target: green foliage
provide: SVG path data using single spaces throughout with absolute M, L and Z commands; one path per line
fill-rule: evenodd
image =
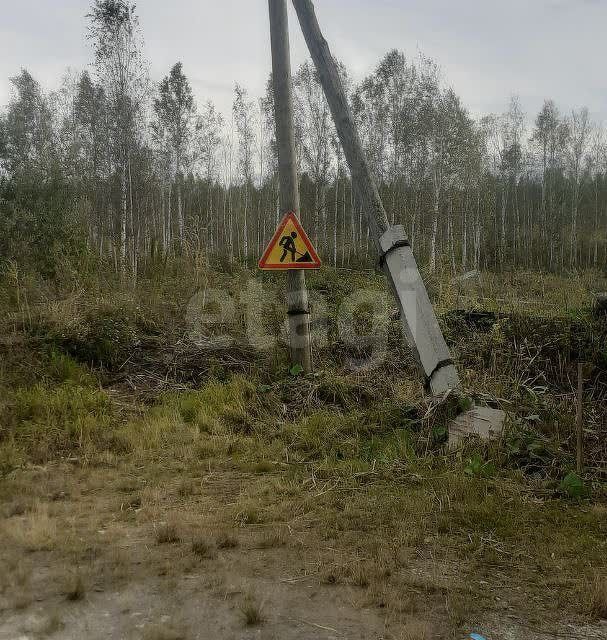
M 370 405 L 377 399 L 376 395 L 363 385 L 352 379 L 331 370 L 327 370 L 319 373 L 313 383 L 313 390 L 315 398 L 322 404 L 333 405 L 345 409 L 352 409 Z
M 414 456 L 414 449 L 411 440 L 411 432 L 405 429 L 395 429 L 384 434 L 374 435 L 361 442 L 359 457 L 363 460 L 371 463 L 375 462 L 387 464 L 397 461 L 413 460 Z
M 74 210 L 71 188 L 59 175 L 41 180 L 39 176 L 27 175 L 8 182 L 0 179 L 0 255 L 7 259 L 17 261 L 25 269 L 33 269 L 46 278 L 54 278 L 68 270 L 78 270 L 87 269 L 91 261 L 87 248 L 84 228 Z
M 396 401 L 390 398 L 374 398 L 372 402 L 371 398 L 366 397 L 366 406 L 364 410 L 365 419 L 368 423 L 375 424 L 383 431 L 387 432 L 391 430 L 396 430 L 405 428 L 414 431 L 420 427 L 418 412 L 417 408 L 411 405 Z M 359 401 L 354 408 L 361 408 L 362 403 Z
M 94 363 L 112 368 L 123 363 L 138 342 L 137 328 L 131 315 L 120 310 L 107 309 L 91 313 L 86 318 L 82 327 L 83 333 L 81 340 L 73 344 L 74 352 L 81 361 Z
M 492 477 L 495 473 L 495 465 L 489 461 L 484 461 L 480 454 L 474 454 L 468 461 L 464 469 L 464 473 L 469 476 L 477 478 L 485 478 Z
M 310 460 L 355 460 L 385 463 L 406 459 L 412 456 L 413 449 L 409 430 L 402 427 L 407 421 L 400 421 L 400 428 L 393 428 L 387 423 L 382 424 L 376 420 L 379 414 L 368 413 L 356 410 L 343 413 L 333 410 L 322 409 L 314 412 L 287 426 L 281 436 L 286 442 L 292 452 Z
M 545 393 L 556 390 L 569 390 L 575 367 L 580 360 L 601 368 L 605 367 L 607 348 L 607 336 L 604 322 L 593 317 L 586 311 L 582 313 L 562 313 L 551 318 L 545 315 L 516 312 L 501 315 L 495 312 L 451 312 L 443 318 L 449 331 L 463 348 L 461 356 L 471 367 L 495 370 L 495 375 L 506 374 L 517 391 L 518 401 L 531 413 L 543 413 L 542 397 Z M 562 282 L 564 296 L 570 283 Z
M 457 402 L 457 413 L 463 413 L 470 410 L 474 405 L 473 399 L 468 396 L 462 395 L 458 395 Z
M 32 328 L 32 332 L 49 344 L 52 352 L 64 352 L 76 362 L 113 369 L 123 364 L 139 343 L 140 325 L 139 319 L 134 311 L 128 308 L 107 306 L 88 311 L 82 320 L 60 324 L 49 325 L 42 322 Z M 61 362 L 57 361 L 57 366 L 68 366 L 66 359 Z
M 3 437 L 0 437 L 0 478 L 4 477 L 25 463 L 28 457 L 15 443 L 14 438 L 10 437 L 7 439 Z
M 507 432 L 504 445 L 507 462 L 511 465 L 519 468 L 528 473 L 547 473 L 554 469 L 558 470 L 561 465 L 562 455 L 554 443 L 537 431 L 521 422 L 517 422 Z
M 297 377 L 302 374 L 304 370 L 302 365 L 298 363 L 292 366 L 289 371 L 290 375 L 294 377 Z
M 563 479 L 560 484 L 560 490 L 565 494 L 571 498 L 578 499 L 584 497 L 587 493 L 587 488 L 582 479 L 574 472 L 569 472 Z
M 183 71 L 183 65 L 179 62 L 172 67 L 170 74 L 163 79 L 159 86 L 159 97 L 154 100 L 154 110 L 157 120 L 153 126 L 154 133 L 161 138 L 168 132 L 171 146 L 176 158 L 182 162 L 185 148 L 192 136 L 192 130 L 195 107 L 191 86 Z M 177 166 L 177 170 L 181 171 L 181 166 Z
M 95 380 L 91 373 L 84 368 L 81 364 L 77 362 L 70 356 L 55 350 L 51 350 L 47 367 L 48 373 L 54 381 L 61 383 L 66 382 L 72 382 L 81 386 L 94 386 Z
M 443 424 L 436 424 L 432 426 L 431 432 L 431 436 L 432 442 L 435 446 L 443 444 L 447 441 L 449 432 L 447 427 Z

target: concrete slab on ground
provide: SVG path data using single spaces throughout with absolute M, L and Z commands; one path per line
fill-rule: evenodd
M 489 440 L 497 438 L 502 434 L 507 414 L 504 411 L 487 407 L 477 406 L 460 415 L 451 422 L 449 426 L 449 433 L 448 444 L 449 448 L 456 448 L 467 436 L 477 436 L 484 440 Z

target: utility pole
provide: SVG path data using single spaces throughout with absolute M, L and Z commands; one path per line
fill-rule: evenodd
M 408 239 L 402 225 L 390 226 L 378 189 L 365 155 L 335 61 L 321 32 L 311 0 L 292 0 L 309 50 L 320 78 L 350 170 L 353 184 L 366 215 L 369 227 L 380 257 L 380 263 L 397 300 L 406 337 L 430 390 L 436 395 L 459 386 L 459 378 L 422 280 Z
M 274 102 L 279 171 L 280 207 L 282 215 L 292 212 L 299 216 L 300 207 L 295 149 L 293 104 L 287 6 L 285 0 L 269 0 Z M 305 373 L 312 371 L 312 363 L 310 329 L 310 311 L 304 270 L 288 270 L 287 275 L 287 296 L 290 350 L 292 363 L 301 365 Z

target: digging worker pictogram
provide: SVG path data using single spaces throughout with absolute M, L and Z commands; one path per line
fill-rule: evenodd
M 293 231 L 290 235 L 286 235 L 282 237 L 280 241 L 279 246 L 283 248 L 283 253 L 280 262 L 283 263 L 288 253 L 291 253 L 291 262 L 296 262 L 296 251 L 295 238 L 297 238 L 297 233 Z

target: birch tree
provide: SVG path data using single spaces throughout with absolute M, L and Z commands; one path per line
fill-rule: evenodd
M 583 160 L 588 146 L 590 130 L 590 125 L 587 107 L 580 110 L 572 112 L 569 122 L 569 131 L 566 155 L 571 183 L 571 219 L 570 242 L 570 266 L 575 266 L 578 261 L 577 250 L 578 216 L 581 183 L 583 176 Z
M 169 75 L 162 80 L 159 86 L 158 95 L 154 101 L 154 110 L 156 118 L 155 126 L 157 135 L 160 139 L 165 138 L 168 145 L 172 175 L 176 185 L 177 203 L 177 215 L 178 247 L 183 251 L 185 230 L 183 206 L 183 189 L 184 171 L 190 168 L 193 161 L 193 135 L 196 118 L 196 108 L 190 84 L 183 72 L 182 63 L 178 62 L 172 68 Z
M 327 249 L 327 216 L 326 197 L 332 162 L 331 146 L 335 135 L 332 117 L 315 69 L 307 61 L 298 70 L 294 78 L 295 98 L 295 116 L 297 120 L 299 144 L 303 162 L 303 170 L 307 172 L 314 186 L 314 202 L 312 206 L 312 230 L 314 242 L 318 245 L 320 235 L 322 249 Z
M 134 223 L 131 166 L 132 155 L 137 145 L 140 131 L 138 127 L 145 95 L 146 76 L 142 58 L 138 19 L 134 5 L 126 0 L 95 0 L 88 15 L 89 21 L 88 35 L 93 45 L 95 57 L 95 68 L 108 100 L 111 146 L 114 169 L 119 176 L 120 184 L 120 213 L 117 221 L 118 239 L 119 270 L 123 274 L 129 269 L 136 278 L 137 260 L 135 241 L 136 230 Z
M 253 166 L 255 145 L 254 120 L 253 110 L 255 105 L 249 100 L 247 91 L 237 83 L 235 87 L 235 95 L 233 105 L 234 121 L 238 137 L 239 147 L 239 172 L 243 185 L 244 199 L 242 213 L 242 242 L 243 256 L 245 260 L 249 258 L 249 214 L 251 187 L 253 186 L 254 172 Z

